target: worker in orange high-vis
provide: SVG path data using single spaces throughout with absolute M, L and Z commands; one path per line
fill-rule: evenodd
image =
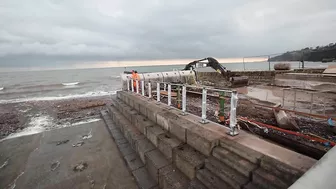
M 137 87 L 136 82 L 137 80 L 139 84 L 140 82 L 140 78 L 137 72 L 138 71 L 135 71 L 133 72 L 132 73 L 133 84 L 134 90 L 135 92 L 138 86 Z

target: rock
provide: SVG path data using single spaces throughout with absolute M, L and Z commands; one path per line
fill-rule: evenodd
M 56 145 L 58 146 L 59 145 L 65 144 L 69 142 L 69 140 L 64 140 L 62 141 L 58 141 Z
M 278 63 L 274 65 L 274 70 L 290 70 L 291 69 L 291 65 L 288 63 Z
M 286 111 L 280 110 L 275 110 L 274 108 L 273 112 L 279 127 L 285 129 L 293 130 L 297 131 L 300 130 L 296 122 L 293 117 L 292 117 L 285 112 Z M 282 105 L 278 104 L 274 107 L 282 107 L 280 106 Z
M 80 141 L 74 144 L 71 145 L 74 147 L 78 147 L 83 145 L 84 143 L 84 141 Z
M 77 164 L 73 169 L 74 172 L 78 172 L 79 171 L 80 172 L 84 170 L 88 167 L 88 164 L 85 162 L 81 162 Z

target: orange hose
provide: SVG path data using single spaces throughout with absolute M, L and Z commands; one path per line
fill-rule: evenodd
M 331 146 L 335 146 L 335 142 L 333 142 L 319 138 L 310 136 L 300 133 L 299 133 L 276 127 L 277 126 L 270 125 L 263 123 L 252 120 L 242 117 L 240 117 L 241 120 L 248 121 L 264 127 L 270 128 L 276 130 L 289 134 L 305 138 L 307 139 L 316 141 L 322 143 L 329 142 Z

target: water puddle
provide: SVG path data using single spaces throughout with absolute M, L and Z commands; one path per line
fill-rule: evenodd
M 275 103 L 281 103 L 282 101 L 282 93 L 280 90 L 276 90 L 272 88 L 268 89 L 267 88 L 249 87 L 240 87 L 242 88 L 237 88 L 238 93 L 246 96 L 252 98 L 264 101 L 267 101 Z

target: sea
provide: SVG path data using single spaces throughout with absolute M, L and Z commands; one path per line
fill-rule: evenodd
M 128 67 L 99 68 L 81 69 L 55 70 L 25 71 L 0 72 L 0 103 L 10 103 L 30 101 L 49 100 L 57 100 L 82 97 L 86 97 L 101 96 L 115 94 L 121 87 L 121 81 L 120 74 L 125 71 L 136 70 L 140 73 L 143 72 L 154 72 L 178 70 L 182 70 L 185 65 L 164 65 L 160 66 L 150 66 Z M 257 62 L 252 63 L 228 63 L 222 64 L 228 69 L 233 71 L 238 70 L 266 70 L 273 69 L 274 63 L 273 61 L 269 66 L 268 62 Z M 315 68 L 320 68 L 327 67 L 329 64 L 312 62 L 306 62 L 304 67 Z M 299 62 L 290 62 L 292 68 L 299 68 Z

